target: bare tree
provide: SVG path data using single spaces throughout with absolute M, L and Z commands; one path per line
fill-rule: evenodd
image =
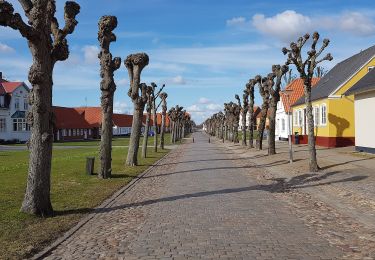
M 102 16 L 99 22 L 98 40 L 100 44 L 101 48 L 99 55 L 101 70 L 100 69 L 101 82 L 100 86 L 101 92 L 101 107 L 102 113 L 101 134 L 101 138 L 99 154 L 100 160 L 100 167 L 98 176 L 105 179 L 111 177 L 111 173 L 112 169 L 111 164 L 112 159 L 111 156 L 112 148 L 113 122 L 112 118 L 113 114 L 113 101 L 114 93 L 116 89 L 116 85 L 114 81 L 114 72 L 121 66 L 121 58 L 117 57 L 113 59 L 109 49 L 110 43 L 116 41 L 116 36 L 112 32 L 117 26 L 117 18 L 114 16 Z
M 245 146 L 247 145 L 247 141 L 246 134 L 247 136 L 246 130 L 247 128 L 246 123 L 246 119 L 248 111 L 249 106 L 248 99 L 249 95 L 246 89 L 244 90 L 243 99 L 243 103 L 241 108 L 242 124 L 242 145 Z
M 55 16 L 56 8 L 55 1 L 32 0 L 25 0 L 19 1 L 28 19 L 27 23 L 24 22 L 20 14 L 14 12 L 14 8 L 8 1 L 0 0 L 0 26 L 10 27 L 15 30 L 18 30 L 23 37 L 28 41 L 28 45 L 33 58 L 33 63 L 29 71 L 28 79 L 32 86 L 32 89 L 29 96 L 29 102 L 32 106 L 30 111 L 27 116 L 28 122 L 31 126 L 31 137 L 29 142 L 30 156 L 26 191 L 22 205 L 21 210 L 26 213 L 42 216 L 49 216 L 53 215 L 53 210 L 50 199 L 50 179 L 53 137 L 54 117 L 52 106 L 53 69 L 57 61 L 63 61 L 67 59 L 69 55 L 69 49 L 66 37 L 73 32 L 78 23 L 75 18 L 80 11 L 80 7 L 77 3 L 69 1 L 65 2 L 64 14 L 65 26 L 61 29 Z
M 252 148 L 254 147 L 253 141 L 254 131 L 254 120 L 255 122 L 254 113 L 254 101 L 255 99 L 254 94 L 254 90 L 256 83 L 257 83 L 255 79 L 251 79 L 250 78 L 249 83 L 246 84 L 246 92 L 248 93 L 249 99 L 249 105 L 248 107 L 249 115 L 248 119 L 249 123 L 249 147 Z
M 147 101 L 146 91 L 147 89 L 147 85 L 143 83 L 140 83 L 140 78 L 142 70 L 147 66 L 149 62 L 149 58 L 147 54 L 143 53 L 129 55 L 124 62 L 129 74 L 130 84 L 128 95 L 132 100 L 134 108 L 132 126 L 131 135 L 129 145 L 127 158 L 126 165 L 133 166 L 138 165 L 137 155 L 139 147 L 139 142 L 141 133 L 143 114 L 144 108 Z M 141 91 L 141 96 L 139 92 L 139 91 Z
M 314 73 L 314 71 L 318 64 L 326 60 L 331 61 L 333 58 L 331 54 L 329 53 L 321 59 L 318 59 L 325 49 L 329 44 L 329 39 L 324 39 L 321 48 L 317 51 L 316 46 L 319 40 L 320 36 L 318 32 L 314 32 L 312 39 L 312 43 L 311 48 L 307 53 L 307 58 L 303 61 L 302 54 L 302 50 L 305 44 L 310 37 L 309 33 L 298 39 L 297 43 L 293 42 L 290 45 L 290 49 L 284 47 L 282 50 L 285 56 L 287 54 L 288 56 L 286 64 L 295 64 L 296 68 L 304 82 L 304 89 L 306 110 L 307 114 L 308 126 L 308 135 L 309 157 L 309 167 L 311 172 L 317 172 L 319 168 L 317 161 L 315 144 L 314 127 L 314 121 L 312 108 L 311 95 L 312 80 Z
M 157 152 L 158 137 L 157 116 L 157 110 L 156 101 L 165 86 L 165 84 L 164 83 L 155 95 L 155 92 L 158 86 L 154 83 L 151 83 L 153 90 L 151 98 L 152 98 L 152 112 L 153 120 L 154 142 L 154 152 Z
M 269 116 L 269 137 L 268 144 L 269 142 L 268 154 L 271 155 L 276 154 L 275 136 L 276 124 L 276 119 L 277 105 L 280 100 L 280 94 L 282 81 L 282 77 L 287 73 L 289 69 L 286 65 L 282 66 L 278 65 L 273 65 L 272 68 L 272 75 L 269 79 L 275 82 L 274 83 L 269 85 L 269 90 L 271 97 L 270 101 Z
M 269 104 L 269 99 L 270 95 L 269 90 L 269 86 L 270 82 L 269 81 L 269 77 L 271 76 L 269 73 L 268 77 L 263 78 L 259 75 L 256 76 L 255 79 L 258 84 L 259 88 L 260 94 L 263 100 L 261 112 L 261 117 L 258 130 L 258 136 L 256 146 L 257 149 L 262 150 L 262 146 L 264 131 L 266 127 L 266 121 L 268 112 Z
M 282 89 L 283 88 L 284 88 L 290 84 L 293 80 L 297 78 L 298 77 L 294 74 L 292 74 L 292 69 L 291 69 L 287 72 L 289 73 L 284 74 L 283 79 Z
M 167 109 L 167 102 L 166 100 L 168 96 L 167 93 L 163 92 L 160 95 L 162 107 L 162 113 L 161 111 L 162 117 L 162 119 L 160 133 L 160 148 L 163 149 L 164 149 L 164 138 L 166 123 L 166 119 L 167 113 L 166 115 Z
M 142 158 L 146 158 L 147 156 L 147 148 L 149 131 L 150 127 L 151 111 L 153 104 L 152 105 L 153 101 L 152 98 L 154 89 L 150 86 L 147 86 L 146 93 L 147 100 L 146 105 L 146 114 L 145 127 L 143 140 L 142 149 Z
M 320 66 L 317 66 L 314 71 L 314 77 L 318 78 L 322 78 L 324 76 L 328 73 L 328 69 L 327 71 L 324 67 Z

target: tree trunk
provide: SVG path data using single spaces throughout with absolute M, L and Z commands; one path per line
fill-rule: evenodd
M 52 109 L 52 87 L 53 83 L 52 76 L 54 66 L 50 55 L 45 55 L 44 50 L 51 49 L 47 39 L 41 39 L 37 46 L 29 43 L 29 46 L 34 58 L 34 62 L 29 71 L 29 80 L 33 87 L 30 93 L 31 112 L 28 115 L 28 119 L 32 126 L 30 142 L 30 149 L 27 185 L 25 194 L 21 209 L 22 212 L 33 214 L 45 217 L 53 215 L 53 210 L 50 198 L 50 182 L 53 135 L 54 115 Z
M 147 156 L 147 152 L 148 138 L 148 134 L 150 126 L 150 119 L 151 115 L 149 111 L 147 111 L 145 126 L 144 137 L 143 137 L 142 154 L 142 158 L 146 158 Z
M 269 133 L 268 137 L 269 137 L 268 143 L 269 143 L 268 153 L 269 155 L 273 155 L 276 154 L 275 139 L 276 122 L 276 118 L 277 102 L 272 98 L 270 106 L 269 121 Z
M 112 148 L 113 124 L 112 115 L 113 117 L 113 99 L 114 93 L 107 91 L 103 91 L 108 93 L 103 93 L 101 98 L 102 114 L 101 138 L 99 154 L 100 160 L 100 167 L 98 177 L 103 179 L 110 178 L 112 169 L 111 168 L 111 164 L 112 160 L 111 156 Z
M 153 104 L 154 108 L 153 109 L 153 120 L 154 136 L 154 152 L 157 152 L 158 141 L 158 137 L 157 120 L 157 113 L 155 108 L 155 104 Z
M 306 84 L 306 81 L 305 83 L 304 89 L 305 95 L 305 100 L 307 117 L 308 125 L 308 136 L 309 158 L 309 164 L 310 172 L 317 172 L 319 171 L 319 167 L 317 162 L 317 158 L 315 144 L 314 125 L 313 112 L 311 100 L 311 85 Z
M 253 105 L 254 104 L 250 103 L 249 114 L 248 121 L 249 119 L 249 146 L 250 148 L 254 148 L 254 142 L 253 144 L 254 134 L 254 110 Z
M 170 139 L 171 143 L 174 143 L 175 137 L 174 138 L 175 132 L 175 125 L 174 121 L 171 120 L 170 123 L 170 130 L 171 134 Z
M 131 134 L 129 144 L 128 153 L 126 163 L 126 165 L 130 166 L 134 166 L 138 165 L 137 157 L 139 146 L 139 142 L 141 134 L 142 122 L 144 107 L 144 105 L 140 104 L 134 103 L 134 110 L 133 117 Z
M 242 117 L 242 146 L 246 146 L 247 145 L 246 130 L 246 118 L 247 110 L 244 109 Z
M 162 113 L 162 120 L 161 124 L 160 137 L 160 148 L 163 149 L 164 149 L 164 141 L 165 125 L 166 117 L 165 113 Z
M 255 147 L 259 150 L 262 150 L 262 146 L 263 136 L 266 124 L 267 115 L 268 109 L 268 101 L 264 102 L 263 101 L 261 113 L 261 118 L 258 130 L 257 147 Z

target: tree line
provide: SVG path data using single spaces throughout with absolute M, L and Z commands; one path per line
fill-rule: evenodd
M 30 152 L 26 192 L 21 208 L 22 212 L 39 216 L 46 217 L 53 215 L 53 209 L 50 197 L 50 182 L 53 136 L 55 118 L 52 108 L 53 69 L 57 61 L 65 61 L 69 56 L 69 48 L 67 36 L 73 33 L 78 23 L 76 18 L 80 11 L 80 6 L 76 2 L 66 1 L 64 9 L 64 27 L 60 26 L 56 17 L 56 0 L 19 0 L 28 21 L 24 21 L 20 14 L 16 13 L 11 3 L 4 0 L 0 0 L 0 26 L 9 27 L 18 31 L 27 41 L 33 60 L 28 75 L 28 79 L 32 86 L 29 97 L 30 109 L 27 115 L 28 123 L 31 127 L 31 137 L 28 144 Z M 167 111 L 167 93 L 163 92 L 165 85 L 159 88 L 154 82 L 149 85 L 141 82 L 141 72 L 149 63 L 149 57 L 145 52 L 127 55 L 124 64 L 129 74 L 130 84 L 128 94 L 133 104 L 133 120 L 128 152 L 126 158 L 125 166 L 138 166 L 138 155 L 144 111 L 146 108 L 146 118 L 141 157 L 147 157 L 147 143 L 151 117 L 154 130 L 154 151 L 157 151 L 158 144 L 157 121 L 157 110 L 161 106 L 160 148 L 164 149 L 167 116 L 170 120 L 171 135 L 173 144 L 180 140 L 191 131 L 194 124 L 189 115 L 182 107 L 176 106 Z M 100 49 L 98 56 L 100 63 L 100 74 L 101 108 L 102 112 L 101 137 L 99 152 L 100 165 L 98 176 L 104 179 L 111 177 L 113 121 L 113 101 L 116 85 L 113 73 L 121 67 L 121 57 L 112 57 L 110 50 L 110 44 L 116 41 L 116 35 L 112 32 L 117 26 L 118 22 L 115 16 L 106 15 L 101 17 L 98 23 L 98 38 Z
M 303 82 L 304 88 L 304 96 L 306 108 L 308 133 L 309 163 L 309 168 L 311 172 L 317 172 L 319 169 L 316 154 L 314 128 L 314 121 L 311 97 L 312 80 L 314 76 L 320 77 L 328 72 L 318 64 L 324 61 L 331 61 L 334 57 L 329 53 L 323 56 L 323 52 L 330 43 L 330 39 L 324 39 L 321 44 L 320 48 L 316 48 L 320 38 L 319 32 L 314 32 L 312 36 L 308 33 L 301 37 L 295 42 L 291 42 L 289 48 L 286 47 L 282 48 L 282 53 L 287 56 L 285 64 L 281 65 L 272 65 L 270 73 L 265 76 L 257 75 L 249 80 L 243 91 L 242 104 L 239 95 L 235 95 L 236 102 L 224 103 L 224 110 L 213 115 L 205 121 L 206 131 L 211 135 L 222 139 L 222 141 L 229 140 L 235 143 L 239 143 L 239 121 L 242 116 L 242 137 L 241 144 L 250 148 L 254 148 L 254 133 L 255 123 L 254 112 L 255 88 L 258 87 L 260 96 L 262 97 L 261 114 L 255 148 L 259 150 L 263 149 L 262 142 L 268 116 L 269 122 L 268 149 L 268 155 L 272 155 L 276 154 L 275 136 L 276 124 L 276 115 L 277 105 L 280 100 L 282 81 L 283 79 L 288 84 L 296 77 L 292 74 L 290 66 L 294 66 Z M 305 58 L 303 55 L 303 50 L 309 40 L 311 40 L 310 48 L 306 52 Z M 249 133 L 249 140 L 247 140 L 247 130 Z M 247 127 L 246 120 L 249 122 Z

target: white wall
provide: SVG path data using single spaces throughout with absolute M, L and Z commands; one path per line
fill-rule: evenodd
M 375 111 L 375 91 L 362 94 L 355 95 L 355 142 L 356 146 L 371 148 L 375 148 L 375 135 L 374 131 L 375 127 L 375 117 L 373 114 Z

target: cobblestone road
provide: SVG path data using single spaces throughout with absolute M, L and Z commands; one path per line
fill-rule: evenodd
M 106 208 L 97 211 L 92 219 L 58 247 L 49 255 L 47 259 L 341 259 L 342 251 L 332 246 L 308 227 L 290 210 L 289 206 L 272 193 L 272 186 L 262 185 L 249 175 L 249 171 L 257 171 L 250 166 L 236 163 L 237 157 L 232 157 L 230 152 L 212 143 L 208 143 L 208 138 L 199 132 L 194 134 L 195 143 L 184 144 L 169 154 L 167 158 L 146 175 L 129 191 L 117 198 L 115 203 Z

